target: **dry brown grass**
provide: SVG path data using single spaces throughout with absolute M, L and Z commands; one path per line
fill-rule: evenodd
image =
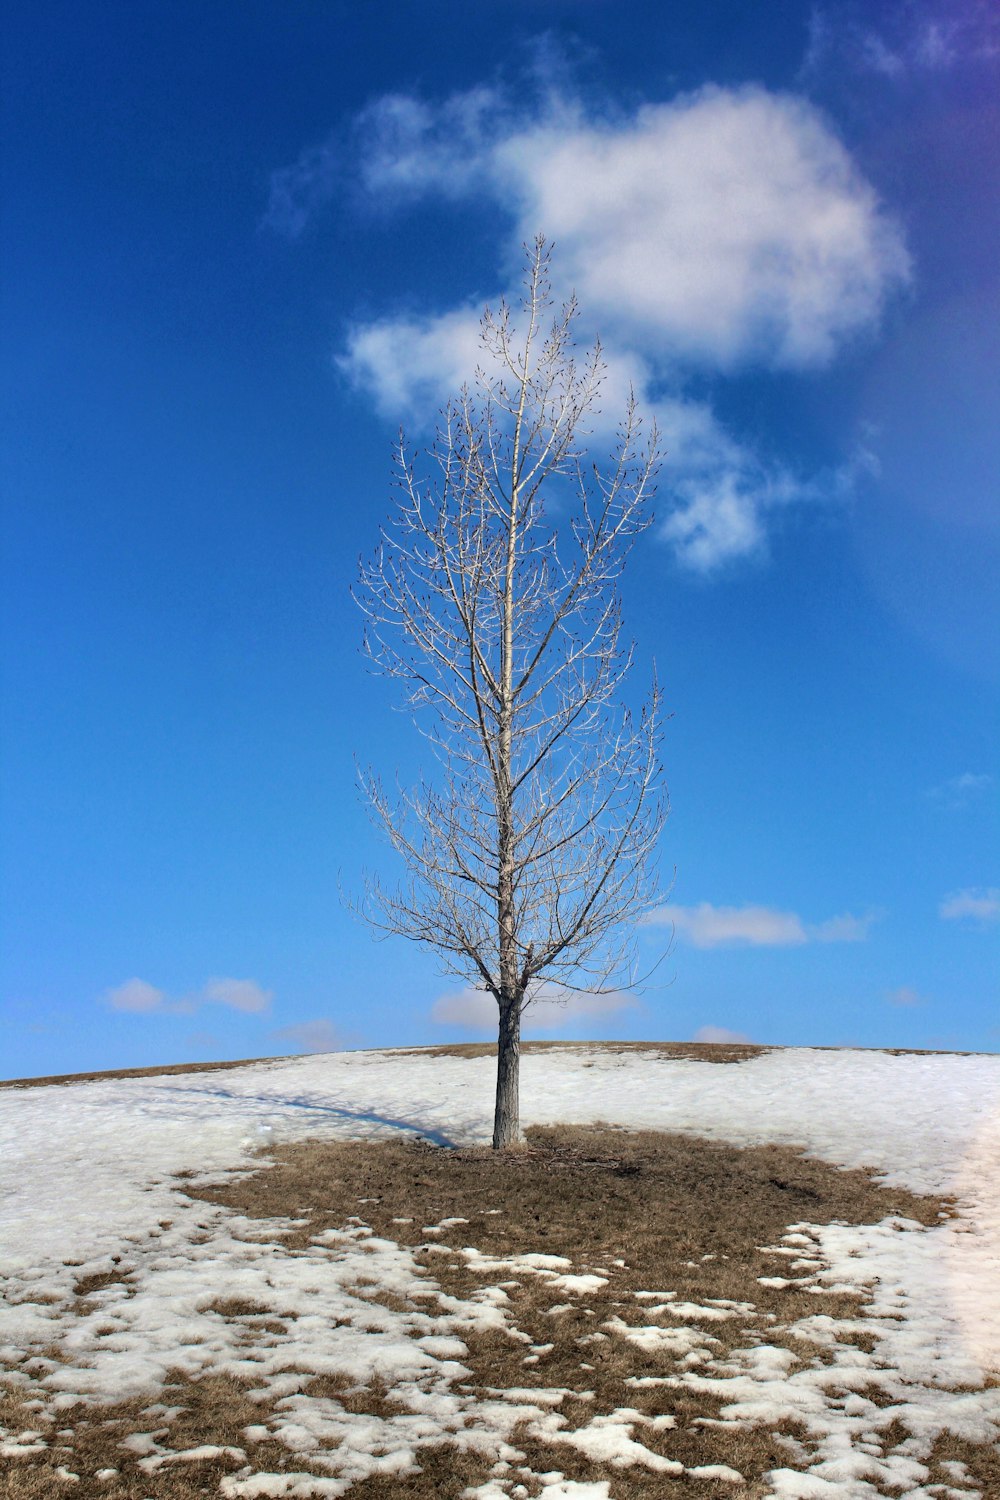
M 536 1040 L 521 1042 L 521 1051 L 529 1053 L 556 1050 L 595 1051 L 614 1054 L 649 1053 L 665 1059 L 690 1059 L 715 1063 L 738 1063 L 772 1051 L 791 1050 L 783 1044 L 766 1044 L 730 1042 L 724 1043 L 660 1041 L 580 1040 Z M 496 1042 L 474 1043 L 439 1044 L 416 1048 L 381 1049 L 392 1055 L 472 1058 L 497 1056 Z M 810 1051 L 855 1051 L 882 1052 L 892 1056 L 991 1056 L 995 1054 L 936 1049 L 851 1046 L 816 1046 L 807 1044 Z
M 647 1052 L 666 1059 L 688 1058 L 715 1063 L 738 1063 L 768 1052 L 783 1049 L 780 1044 L 675 1042 L 665 1041 L 612 1041 L 546 1040 L 521 1042 L 521 1051 L 529 1053 L 557 1049 L 592 1051 L 616 1054 Z M 97 1071 L 4 1080 L 0 1080 L 0 1089 L 58 1086 L 87 1082 L 218 1071 L 256 1065 L 298 1060 L 299 1054 L 207 1062 L 190 1062 L 139 1068 Z M 496 1056 L 496 1043 L 458 1043 L 415 1048 L 391 1048 L 371 1049 L 390 1055 L 471 1058 Z M 915 1055 L 944 1055 L 967 1056 L 992 1055 L 966 1052 L 942 1052 L 938 1049 L 894 1048 L 849 1048 L 821 1046 L 809 1050 L 833 1051 L 856 1050 L 883 1051 L 892 1056 Z
M 266 1063 L 293 1060 L 288 1056 L 211 1062 L 189 1062 L 141 1068 L 85 1072 L 62 1075 L 51 1075 L 0 1081 L 0 1089 L 9 1089 L 67 1085 L 88 1082 L 206 1072 L 226 1070 Z
M 409 1141 L 377 1143 L 310 1141 L 278 1148 L 267 1170 L 224 1186 L 186 1191 L 252 1217 L 304 1218 L 308 1222 L 284 1239 L 292 1253 L 323 1231 L 359 1215 L 377 1233 L 409 1246 L 446 1293 L 463 1297 L 500 1279 L 508 1283 L 510 1323 L 543 1351 L 531 1363 L 528 1343 L 497 1330 L 469 1337 L 466 1388 L 473 1394 L 525 1386 L 562 1387 L 573 1393 L 560 1407 L 571 1429 L 621 1407 L 674 1415 L 676 1427 L 664 1433 L 640 1426 L 634 1436 L 649 1448 L 687 1466 L 724 1463 L 746 1476 L 742 1486 L 639 1468 L 605 1470 L 565 1443 L 543 1441 L 524 1428 L 514 1438 L 535 1474 L 557 1470 L 577 1480 L 611 1479 L 614 1500 L 757 1500 L 768 1493 L 767 1470 L 794 1464 L 776 1429 L 707 1426 L 722 1403 L 691 1389 L 630 1385 L 630 1378 L 675 1372 L 662 1350 L 653 1357 L 621 1334 L 595 1338 L 612 1317 L 631 1325 L 653 1321 L 635 1292 L 671 1289 L 679 1301 L 729 1300 L 753 1304 L 754 1313 L 707 1324 L 717 1355 L 760 1337 L 813 1359 L 817 1353 L 784 1331 L 795 1320 L 821 1312 L 845 1321 L 844 1342 L 870 1349 L 871 1337 L 846 1326 L 859 1312 L 858 1298 L 760 1286 L 759 1275 L 790 1274 L 757 1248 L 776 1243 L 790 1223 L 871 1223 L 893 1213 L 933 1225 L 947 1204 L 878 1185 L 866 1172 L 840 1170 L 784 1147 L 738 1148 L 685 1136 L 615 1130 L 611 1127 L 531 1129 L 525 1148 L 501 1155 L 485 1149 L 447 1150 Z M 183 1407 L 164 1439 L 173 1450 L 209 1443 L 243 1449 L 246 1459 L 219 1458 L 145 1475 L 119 1443 L 128 1432 L 156 1430 L 156 1415 L 143 1402 L 60 1412 L 65 1447 L 17 1461 L 0 1483 L 0 1500 L 34 1500 L 71 1493 L 80 1500 L 188 1500 L 217 1492 L 220 1478 L 247 1462 L 258 1472 L 309 1471 L 309 1461 L 274 1442 L 248 1443 L 244 1428 L 270 1415 L 236 1380 L 215 1377 L 197 1381 L 178 1378 L 162 1397 L 163 1405 Z M 442 1444 L 419 1452 L 420 1471 L 407 1476 L 375 1477 L 352 1486 L 349 1500 L 451 1500 L 489 1476 L 488 1459 Z M 496 1257 L 538 1252 L 570 1258 L 574 1271 L 600 1270 L 608 1284 L 583 1296 L 567 1295 L 524 1272 L 477 1275 L 458 1251 L 467 1244 Z M 406 1409 L 388 1387 L 326 1376 L 310 1379 L 306 1394 L 334 1398 L 349 1411 L 389 1417 Z M 933 1479 L 949 1481 L 938 1460 L 962 1461 L 986 1496 L 1000 1497 L 1000 1459 L 976 1445 L 949 1438 L 935 1449 Z M 220 1291 L 216 1310 L 235 1318 L 264 1311 Z M 469 1220 L 431 1238 L 454 1253 L 430 1252 L 424 1228 L 446 1218 Z M 55 1477 L 60 1463 L 82 1476 L 78 1485 Z M 99 1468 L 118 1468 L 113 1482 L 93 1479 Z M 16 1431 L 31 1423 L 7 1420 L 0 1406 L 0 1422 Z M 539 1493 L 538 1483 L 518 1474 L 529 1496 Z M 373 1285 L 367 1295 L 384 1302 L 386 1294 Z
M 521 1042 L 521 1052 L 527 1054 L 559 1051 L 621 1055 L 645 1054 L 664 1059 L 689 1059 L 718 1063 L 739 1063 L 773 1050 L 769 1047 L 750 1043 L 713 1043 L 638 1041 L 576 1041 L 547 1040 Z M 449 1057 L 467 1059 L 497 1056 L 497 1043 L 489 1042 L 448 1044 L 408 1049 L 393 1049 L 393 1055 L 411 1056 Z
M 244 1460 L 222 1457 L 175 1465 L 150 1474 L 141 1470 L 139 1456 L 121 1447 L 122 1440 L 135 1433 L 165 1434 L 169 1428 L 169 1446 L 176 1451 L 208 1445 L 239 1448 L 262 1469 L 287 1465 L 289 1452 L 278 1443 L 248 1444 L 243 1428 L 261 1420 L 262 1406 L 248 1399 L 245 1387 L 229 1377 L 213 1376 L 195 1382 L 179 1374 L 164 1390 L 161 1401 L 152 1405 L 145 1398 L 97 1407 L 81 1404 L 61 1411 L 53 1422 L 41 1423 L 37 1412 L 26 1408 L 23 1396 L 15 1389 L 0 1387 L 0 1423 L 13 1431 L 42 1430 L 51 1445 L 44 1453 L 18 1460 L 7 1459 L 7 1473 L 0 1472 L 0 1500 L 47 1500 L 64 1496 L 79 1500 L 188 1500 L 217 1493 L 221 1477 L 241 1467 Z M 108 1468 L 117 1470 L 114 1476 L 98 1480 L 97 1475 Z M 78 1476 L 75 1482 L 58 1474 L 61 1467 Z M 181 1408 L 168 1422 L 164 1409 Z

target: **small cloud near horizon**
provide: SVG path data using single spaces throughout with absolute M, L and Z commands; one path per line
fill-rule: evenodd
M 223 1041 L 211 1031 L 194 1031 L 185 1038 L 186 1045 L 200 1052 L 209 1052 L 214 1053 L 223 1049 Z
M 751 1044 L 752 1040 L 747 1034 L 727 1028 L 709 1024 L 701 1027 L 693 1034 L 692 1041 L 697 1043 L 714 1044 Z
M 211 978 L 204 986 L 202 994 L 205 1001 L 224 1005 L 236 1010 L 248 1013 L 260 1013 L 269 1009 L 273 996 L 273 991 L 264 991 L 253 979 Z
M 810 943 L 860 942 L 866 940 L 878 913 L 870 913 L 860 916 L 846 912 L 815 924 L 806 923 L 797 913 L 748 904 L 741 907 L 723 907 L 704 902 L 692 907 L 667 905 L 655 909 L 644 921 L 649 925 L 673 925 L 677 936 L 695 947 L 703 949 L 725 946 L 781 947 L 800 946 Z
M 277 1040 L 288 1041 L 298 1050 L 304 1053 L 324 1053 L 344 1050 L 345 1038 L 338 1028 L 327 1018 L 318 1018 L 314 1020 L 289 1025 L 270 1033 Z
M 611 1015 L 636 1006 L 635 998 L 619 991 L 602 994 L 580 993 L 563 989 L 559 986 L 542 984 L 522 1012 L 522 1029 L 525 1033 L 560 1029 L 576 1021 L 603 1015 Z M 432 1007 L 431 1018 L 434 1024 L 456 1026 L 478 1031 L 496 1032 L 498 1022 L 498 1008 L 495 999 L 486 991 L 467 987 L 460 991 L 441 996 Z
M 119 986 L 108 990 L 104 997 L 107 1004 L 114 1010 L 135 1014 L 192 1015 L 197 1007 L 191 998 L 185 997 L 174 1000 L 169 997 L 166 992 L 137 977 L 133 977 Z
M 939 908 L 939 916 L 944 920 L 967 920 L 985 926 L 1000 922 L 1000 887 L 969 888 L 954 892 L 942 899 Z
M 105 992 L 104 1001 L 114 1010 L 136 1014 L 193 1015 L 203 1004 L 219 1004 L 247 1014 L 259 1014 L 269 1010 L 274 991 L 265 990 L 254 980 L 229 977 L 213 977 L 208 980 L 199 992 L 173 999 L 163 990 L 138 977 L 133 978 Z
M 901 986 L 886 994 L 886 1002 L 891 1005 L 899 1007 L 911 1007 L 923 1005 L 927 1003 L 926 999 L 910 986 Z
M 138 978 L 134 978 L 106 992 L 105 999 L 113 1009 L 137 1013 L 149 1013 L 163 1009 L 168 1002 L 165 992 Z

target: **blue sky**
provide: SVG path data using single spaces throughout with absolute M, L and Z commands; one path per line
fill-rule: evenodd
M 1 1075 L 8 1076 L 480 1036 L 481 1007 L 406 941 L 374 943 L 340 902 L 367 865 L 391 872 L 355 789 L 354 756 L 407 780 L 419 769 L 419 742 L 386 683 L 365 674 L 349 587 L 390 503 L 390 443 L 401 419 L 419 447 L 438 403 L 470 372 L 477 310 L 516 284 L 521 241 L 541 230 L 554 241 L 556 283 L 579 294 L 583 336 L 600 335 L 609 354 L 609 411 L 631 380 L 667 439 L 655 526 L 634 554 L 623 593 L 643 677 L 654 658 L 671 712 L 663 755 L 673 808 L 660 853 L 674 941 L 651 986 L 631 1003 L 538 1012 L 536 1035 L 679 1038 L 737 1033 L 762 1042 L 999 1049 L 998 620 L 1000 29 L 988 4 L 625 6 L 597 0 L 134 6 L 18 5 L 8 22 L 5 175 Z M 665 924 L 640 935 L 651 958 L 671 939 Z

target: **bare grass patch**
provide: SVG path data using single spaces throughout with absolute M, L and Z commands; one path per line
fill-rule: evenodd
M 409 1246 L 446 1294 L 466 1300 L 491 1292 L 502 1297 L 510 1328 L 466 1335 L 469 1387 L 485 1400 L 501 1391 L 564 1390 L 559 1407 L 570 1434 L 602 1413 L 635 1412 L 634 1436 L 650 1454 L 678 1461 L 687 1469 L 721 1464 L 745 1476 L 742 1492 L 726 1482 L 726 1493 L 752 1495 L 768 1469 L 790 1463 L 784 1432 L 704 1422 L 718 1416 L 722 1400 L 665 1383 L 687 1369 L 699 1348 L 717 1359 L 753 1342 L 782 1343 L 806 1359 L 816 1354 L 785 1334 L 789 1324 L 821 1313 L 844 1324 L 844 1341 L 853 1342 L 862 1297 L 798 1286 L 799 1272 L 783 1287 L 761 1285 L 759 1278 L 776 1268 L 759 1248 L 773 1245 L 794 1221 L 869 1223 L 894 1215 L 931 1225 L 947 1210 L 941 1201 L 879 1186 L 867 1172 L 841 1170 L 784 1147 L 737 1148 L 688 1136 L 601 1128 L 532 1128 L 524 1148 L 500 1155 L 484 1148 L 447 1150 L 416 1142 L 307 1142 L 281 1147 L 267 1173 L 194 1193 L 250 1216 L 307 1218 L 287 1239 L 291 1250 L 354 1216 L 378 1234 Z M 573 1446 L 564 1433 L 551 1440 L 518 1433 L 528 1469 L 587 1481 L 612 1475 L 615 1498 L 718 1493 L 719 1479 L 672 1474 L 638 1464 L 613 1470 Z M 595 1278 L 582 1295 L 564 1293 L 557 1269 L 529 1265 L 533 1256 L 563 1258 L 573 1273 Z M 482 1260 L 512 1262 L 504 1269 L 478 1270 Z M 672 1428 L 651 1425 L 667 1412 L 676 1420 Z M 856 1348 L 870 1347 L 870 1336 L 858 1329 Z M 666 1311 L 671 1303 L 685 1310 L 678 1321 Z M 702 1336 L 684 1342 L 692 1320 Z
M 78 1500 L 182 1500 L 218 1494 L 220 1479 L 240 1468 L 251 1455 L 260 1467 L 287 1463 L 288 1451 L 275 1442 L 248 1444 L 245 1427 L 261 1421 L 261 1406 L 248 1399 L 245 1386 L 229 1377 L 211 1376 L 195 1382 L 179 1375 L 166 1386 L 158 1403 L 139 1398 L 101 1406 L 82 1403 L 62 1409 L 55 1417 L 46 1417 L 21 1387 L 0 1386 L 0 1426 L 16 1433 L 37 1432 L 46 1445 L 40 1452 L 0 1460 L 0 1500 L 50 1500 L 63 1495 Z M 144 1458 L 154 1457 L 161 1438 L 169 1441 L 169 1451 L 180 1458 L 157 1469 L 143 1463 Z M 192 1459 L 184 1456 L 204 1449 L 221 1451 Z
M 320 1403 L 378 1427 L 382 1472 L 370 1472 L 349 1486 L 350 1500 L 457 1500 L 466 1488 L 502 1480 L 505 1494 L 540 1495 L 542 1473 L 582 1482 L 609 1481 L 612 1500 L 756 1500 L 771 1493 L 769 1470 L 808 1467 L 815 1440 L 793 1416 L 747 1423 L 730 1418 L 718 1381 L 697 1382 L 760 1347 L 778 1352 L 789 1374 L 834 1363 L 840 1350 L 864 1362 L 876 1346 L 863 1294 L 824 1289 L 813 1274 L 807 1233 L 781 1247 L 790 1227 L 876 1224 L 890 1215 L 931 1227 L 950 1209 L 945 1201 L 882 1186 L 868 1172 L 841 1170 L 784 1146 L 734 1147 L 685 1135 L 562 1126 L 531 1129 L 523 1148 L 499 1155 L 485 1148 L 444 1149 L 413 1140 L 370 1142 L 311 1140 L 276 1148 L 261 1171 L 216 1185 L 183 1184 L 187 1195 L 254 1219 L 292 1223 L 276 1254 L 314 1255 L 316 1237 L 350 1228 L 407 1247 L 426 1275 L 426 1301 L 418 1284 L 404 1294 L 359 1274 L 353 1293 L 401 1315 L 443 1306 L 501 1308 L 505 1325 L 470 1322 L 453 1388 L 470 1401 L 468 1423 L 449 1440 L 408 1447 L 401 1433 L 422 1408 L 419 1390 L 384 1377 L 300 1369 L 293 1401 Z M 71 1406 L 47 1419 L 33 1402 L 31 1371 L 23 1369 L 0 1406 L 0 1423 L 13 1435 L 40 1430 L 44 1447 L 25 1439 L 0 1482 L 0 1500 L 38 1500 L 71 1492 L 81 1500 L 194 1500 L 249 1474 L 330 1476 L 335 1449 L 296 1452 L 273 1433 L 288 1419 L 287 1404 L 228 1374 L 171 1377 L 158 1400 Z M 953 1483 L 964 1473 L 983 1495 L 1000 1494 L 997 1454 L 983 1445 L 948 1434 L 925 1460 L 934 1483 Z M 249 1346 L 259 1334 L 284 1332 L 281 1310 L 221 1285 L 210 1311 L 238 1325 Z M 910 1438 L 877 1380 L 856 1394 L 870 1403 L 884 1453 Z M 489 1424 L 476 1432 L 476 1412 L 500 1403 L 512 1410 L 505 1447 Z M 78 1281 L 77 1294 L 91 1298 L 126 1274 L 117 1268 Z M 328 1349 L 335 1354 L 339 1332 L 331 1321 Z

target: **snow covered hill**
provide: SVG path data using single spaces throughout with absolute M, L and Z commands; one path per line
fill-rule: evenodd
M 207 1277 L 297 1310 L 300 1365 L 329 1368 L 326 1323 L 309 1335 L 311 1306 L 336 1307 L 342 1325 L 359 1315 L 349 1289 L 362 1252 L 390 1287 L 413 1289 L 415 1272 L 406 1252 L 357 1225 L 293 1262 L 280 1259 L 280 1223 L 269 1232 L 184 1195 L 183 1188 L 249 1169 L 263 1145 L 313 1137 L 380 1138 L 411 1132 L 445 1145 L 487 1141 L 491 1123 L 492 1059 L 370 1051 L 270 1061 L 233 1069 L 0 1090 L 0 1268 L 6 1291 L 0 1315 L 0 1365 L 54 1413 L 85 1399 L 113 1402 L 129 1391 L 152 1398 L 179 1348 L 198 1349 L 195 1373 L 225 1367 L 235 1349 L 202 1315 Z M 957 1214 L 929 1228 L 907 1222 L 793 1227 L 786 1247 L 815 1285 L 865 1291 L 866 1325 L 876 1341 L 865 1368 L 841 1384 L 879 1384 L 909 1425 L 910 1447 L 885 1456 L 862 1442 L 845 1393 L 756 1343 L 737 1367 L 692 1366 L 689 1381 L 721 1386 L 748 1421 L 791 1412 L 817 1434 L 809 1468 L 775 1471 L 770 1493 L 783 1496 L 875 1496 L 892 1479 L 913 1496 L 944 1493 L 920 1482 L 921 1449 L 958 1424 L 970 1441 L 988 1443 L 1000 1432 L 1000 1242 L 1000 1056 L 777 1049 L 731 1065 L 582 1044 L 526 1054 L 522 1061 L 523 1124 L 610 1122 L 626 1127 L 685 1132 L 737 1145 L 792 1144 L 833 1165 L 872 1168 L 885 1183 L 956 1199 Z M 497 1301 L 482 1300 L 441 1316 L 417 1338 L 406 1321 L 358 1331 L 358 1340 L 395 1340 L 406 1380 L 425 1380 L 428 1429 L 439 1439 L 461 1420 L 506 1441 L 513 1417 L 457 1400 L 454 1384 L 464 1320 L 502 1321 Z M 363 1423 L 352 1450 L 341 1412 L 340 1463 L 328 1478 L 261 1475 L 239 1470 L 222 1482 L 225 1495 L 341 1495 L 365 1471 Z M 73 1287 L 126 1263 L 129 1295 L 104 1299 L 99 1316 L 82 1317 Z M 599 1419 L 610 1464 L 626 1463 L 637 1425 L 613 1413 Z M 544 1487 L 554 1497 L 616 1496 L 613 1476 L 597 1487 L 552 1480 Z M 12 1460 L 40 1439 L 9 1429 L 0 1447 Z M 549 1410 L 538 1388 L 518 1399 L 542 1423 Z M 519 1493 L 499 1470 L 481 1500 Z M 168 1452 L 151 1439 L 145 1458 L 151 1474 Z M 982 1494 L 956 1478 L 953 1495 Z M 42 1352 L 63 1349 L 55 1363 Z

